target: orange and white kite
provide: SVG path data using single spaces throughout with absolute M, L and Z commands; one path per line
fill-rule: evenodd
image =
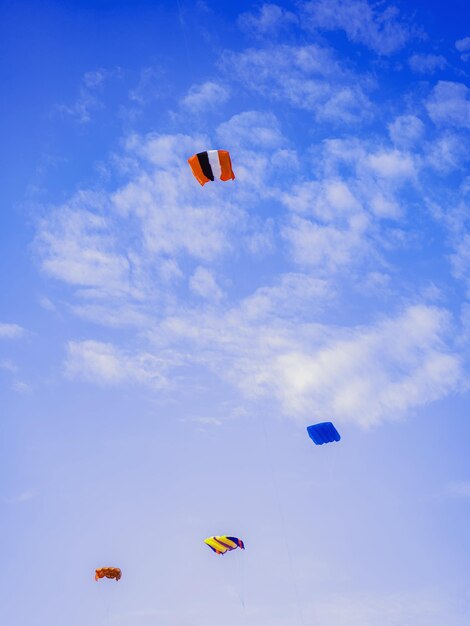
M 233 171 L 229 152 L 225 150 L 212 150 L 198 153 L 189 158 L 188 161 L 194 176 L 202 186 L 208 182 L 213 181 L 217 178 L 223 181 L 234 180 L 235 176 Z

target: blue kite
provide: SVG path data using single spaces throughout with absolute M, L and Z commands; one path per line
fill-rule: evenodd
M 341 437 L 332 422 L 324 422 L 308 426 L 307 429 L 308 434 L 316 445 L 320 445 L 336 441 L 340 441 Z

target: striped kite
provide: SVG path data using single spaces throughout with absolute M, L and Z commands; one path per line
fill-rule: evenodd
M 233 171 L 229 152 L 224 150 L 212 150 L 198 153 L 189 158 L 188 161 L 194 176 L 203 187 L 208 181 L 214 181 L 216 177 L 223 181 L 234 180 L 235 176 Z
M 100 568 L 95 570 L 95 580 L 97 581 L 102 578 L 115 579 L 117 582 L 121 577 L 121 568 L 106 567 L 104 568 Z
M 237 548 L 245 549 L 244 543 L 242 540 L 235 537 L 223 536 L 213 536 L 203 540 L 212 550 L 218 554 L 224 554 L 229 551 L 235 550 Z

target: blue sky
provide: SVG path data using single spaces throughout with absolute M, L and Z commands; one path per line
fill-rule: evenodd
M 1 466 L 0 529 L 1 553 L 0 616 L 11 626 L 61 625 L 274 626 L 464 626 L 470 619 L 469 548 L 470 481 L 468 401 L 470 322 L 470 141 L 470 33 L 466 1 L 374 3 L 363 0 L 312 0 L 276 3 L 195 1 L 51 2 L 1 2 L 1 209 L 2 295 L 0 308 Z M 236 181 L 198 186 L 185 160 L 197 151 L 215 148 L 230 149 Z M 332 419 L 344 437 L 339 444 L 315 447 L 305 433 L 306 424 Z M 218 558 L 201 541 L 213 533 L 241 536 L 247 549 Z M 121 566 L 122 581 L 93 581 L 95 567 Z

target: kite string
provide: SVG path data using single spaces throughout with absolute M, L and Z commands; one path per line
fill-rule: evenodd
M 244 595 L 243 566 L 242 559 L 238 558 L 238 568 L 239 590 L 239 596 L 243 609 L 245 609 Z M 242 555 L 237 555 L 238 557 L 241 556 Z
M 241 605 L 243 609 L 244 623 L 248 626 L 249 622 L 245 602 L 245 595 L 244 591 L 245 587 L 244 578 L 244 558 L 239 558 L 238 574 L 239 582 L 239 589 L 238 593 Z M 239 556 L 246 556 L 244 555 L 236 555 Z
M 176 0 L 178 11 L 178 16 L 183 36 L 187 59 L 188 68 L 191 76 L 192 81 L 194 84 L 194 73 L 193 69 L 192 58 L 190 54 L 189 45 L 186 30 L 184 20 L 182 12 L 180 0 Z
M 273 460 L 272 449 L 268 436 L 264 413 L 262 416 L 262 423 L 266 447 L 268 461 L 271 471 L 270 471 L 272 483 L 279 515 L 281 522 L 283 537 L 288 558 L 289 568 L 294 590 L 296 600 L 299 623 L 304 626 L 304 620 L 300 600 L 300 596 L 298 588 L 296 576 L 294 574 L 293 561 L 287 538 L 286 525 L 285 518 L 279 495 L 279 489 Z

